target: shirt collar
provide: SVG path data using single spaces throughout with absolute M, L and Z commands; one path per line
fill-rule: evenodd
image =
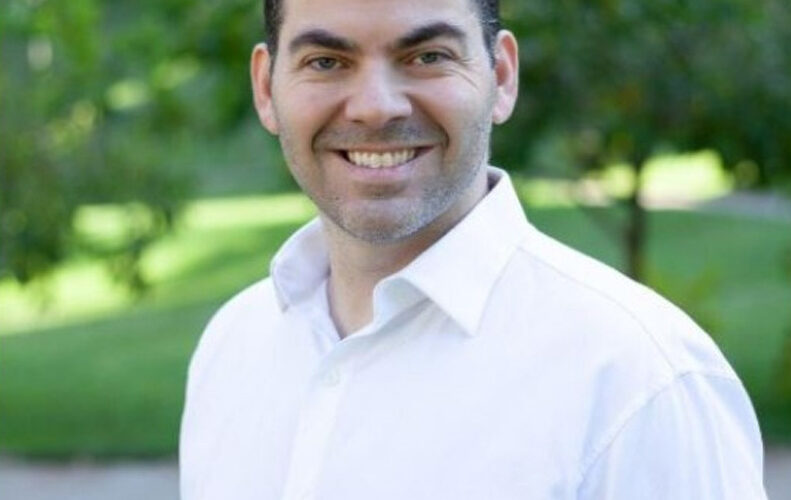
M 380 282 L 375 293 L 375 302 L 379 295 L 387 295 L 389 290 L 403 294 L 405 282 L 433 302 L 469 335 L 475 334 L 492 290 L 515 250 L 528 233 L 529 225 L 508 174 L 500 169 L 488 167 L 490 191 L 457 225 L 400 271 Z M 280 304 L 283 309 L 306 299 L 325 279 L 329 271 L 329 259 L 320 220 L 316 218 L 302 228 L 287 241 L 272 261 L 271 274 Z
M 296 232 L 286 241 L 273 258 L 270 265 L 270 272 L 279 304 L 282 311 L 308 298 L 319 287 L 329 274 L 329 259 L 327 246 L 321 226 L 320 218 L 316 217 Z
M 453 228 L 400 272 L 388 279 L 402 278 L 413 285 L 429 298 L 460 326 L 468 335 L 475 335 L 490 295 L 509 260 L 528 233 L 529 225 L 507 172 L 489 166 L 490 192 Z

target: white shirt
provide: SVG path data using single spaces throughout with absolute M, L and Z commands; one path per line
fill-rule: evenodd
M 328 256 L 319 220 L 314 220 L 290 238 L 272 261 L 271 276 L 237 295 L 214 316 L 201 339 L 190 366 L 180 448 L 182 499 L 187 500 L 339 500 L 674 499 L 765 499 L 762 483 L 762 446 L 754 412 L 742 385 L 710 338 L 673 305 L 615 271 L 543 235 L 527 222 L 507 174 L 490 168 L 493 189 L 458 225 L 401 271 L 381 281 L 374 290 L 374 318 L 370 324 L 341 341 L 329 318 L 326 295 Z

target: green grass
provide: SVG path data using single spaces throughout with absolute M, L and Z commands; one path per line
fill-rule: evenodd
M 144 299 L 137 302 L 103 275 L 101 264 L 78 259 L 66 266 L 51 280 L 49 309 L 42 310 L 37 290 L 22 290 L 10 283 L 0 284 L 0 303 L 13 305 L 14 314 L 0 316 L 0 451 L 51 458 L 67 458 L 75 456 L 155 456 L 175 453 L 187 362 L 202 329 L 212 312 L 238 289 L 266 275 L 269 261 L 281 242 L 315 212 L 305 198 L 299 195 L 278 195 L 266 197 L 200 201 L 189 207 L 176 231 L 153 247 L 142 264 L 154 287 Z M 102 217 L 84 216 L 85 232 L 100 230 Z M 110 218 L 117 210 L 91 207 Z
M 101 320 L 60 328 L 52 328 L 3 339 L 2 365 L 3 381 L 0 393 L 0 411 L 3 433 L 3 449 L 36 456 L 65 457 L 85 455 L 96 456 L 147 456 L 174 453 L 184 378 L 184 368 L 201 327 L 218 303 L 207 301 L 206 303 L 158 310 L 140 310 Z
M 0 283 L 0 397 L 0 451 L 45 457 L 97 456 L 153 456 L 175 454 L 187 362 L 205 322 L 216 308 L 238 289 L 266 275 L 269 260 L 281 242 L 314 212 L 301 195 L 206 200 L 191 205 L 175 232 L 157 244 L 144 258 L 144 272 L 154 285 L 150 293 L 138 302 L 104 276 L 99 263 L 78 256 L 51 280 L 49 308 L 42 310 L 36 290 L 21 290 L 10 283 Z M 778 375 L 784 344 L 791 335 L 791 277 L 783 268 L 783 253 L 791 250 L 791 230 L 788 223 L 676 212 L 657 212 L 650 215 L 651 236 L 648 252 L 652 281 L 706 325 L 742 377 L 755 401 L 767 441 L 791 441 L 791 394 L 779 392 Z M 616 266 L 621 262 L 618 246 L 581 209 L 540 207 L 527 210 L 533 223 L 565 242 Z M 99 234 L 112 224 L 112 209 L 90 206 L 80 219 L 81 231 Z

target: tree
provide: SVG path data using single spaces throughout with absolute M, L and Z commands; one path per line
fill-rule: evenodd
M 183 0 L 149 1 L 113 4 L 96 0 L 38 1 L 11 0 L 0 5 L 0 33 L 3 64 L 0 68 L 0 261 L 0 276 L 12 275 L 23 284 L 47 273 L 78 245 L 108 258 L 117 276 L 140 291 L 146 286 L 137 264 L 146 247 L 169 228 L 181 204 L 190 191 L 192 173 L 186 168 L 178 168 L 169 161 L 169 146 L 174 140 L 186 136 L 198 143 L 201 137 L 229 132 L 250 110 L 247 84 L 247 57 L 261 27 L 257 4 L 242 0 L 196 3 Z M 136 215 L 123 240 L 110 244 L 78 240 L 72 222 L 79 205 L 104 202 L 125 203 Z
M 581 169 L 596 169 L 613 162 L 625 162 L 633 169 L 635 181 L 632 193 L 624 201 L 630 215 L 621 232 L 629 274 L 640 279 L 644 272 L 643 251 L 647 223 L 640 199 L 642 170 L 648 158 L 659 151 L 691 151 L 714 148 L 722 155 L 726 167 L 748 174 L 754 171 L 758 186 L 785 182 L 791 170 L 791 7 L 781 0 L 719 0 L 705 3 L 674 0 L 539 0 L 528 2 L 511 1 L 503 5 L 506 22 L 518 34 L 521 52 L 521 99 L 512 122 L 496 137 L 495 156 L 504 164 L 521 165 L 534 161 L 542 143 L 550 139 L 561 145 L 569 160 Z

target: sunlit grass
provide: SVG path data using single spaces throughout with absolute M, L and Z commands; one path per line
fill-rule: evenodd
M 93 261 L 75 261 L 63 265 L 49 277 L 30 286 L 23 287 L 12 280 L 4 280 L 0 285 L 0 302 L 2 309 L 0 316 L 0 336 L 10 333 L 20 333 L 48 326 L 88 319 L 115 311 L 128 306 L 131 300 L 131 296 L 126 288 L 115 283 L 100 262 Z
M 170 282 L 204 262 L 227 253 L 236 241 L 249 244 L 256 231 L 301 224 L 315 214 L 315 209 L 304 195 L 295 193 L 266 196 L 199 200 L 188 205 L 179 219 L 174 232 L 152 246 L 145 254 L 141 264 L 143 274 L 154 289 L 154 297 L 161 298 L 160 289 L 168 289 Z M 69 261 L 49 277 L 32 287 L 23 288 L 11 279 L 0 282 L 0 301 L 3 305 L 3 312 L 0 316 L 0 334 L 21 333 L 32 329 L 100 317 L 133 305 L 135 298 L 130 292 L 113 280 L 105 265 L 101 261 L 81 258 Z M 89 240 L 110 244 L 123 240 L 128 227 L 138 224 L 148 216 L 140 205 L 94 205 L 81 208 L 75 220 L 78 232 Z M 193 290 L 179 292 L 193 294 Z
M 530 206 L 539 208 L 566 207 L 575 207 L 578 203 L 574 194 L 574 183 L 569 181 L 553 179 L 537 179 L 529 181 L 525 180 L 515 179 L 515 187 L 520 197 L 527 202 Z
M 646 195 L 655 198 L 684 199 L 694 201 L 698 201 L 724 195 L 731 191 L 734 187 L 734 180 L 732 175 L 723 168 L 719 155 L 712 151 L 703 151 L 684 155 L 661 156 L 647 162 L 643 173 Z
M 252 196 L 233 198 L 200 200 L 190 204 L 187 208 L 182 220 L 185 227 L 193 229 L 206 229 L 229 228 L 244 226 L 251 227 L 269 227 L 277 225 L 297 223 L 305 220 L 315 215 L 316 209 L 304 194 L 296 193 L 262 196 Z
M 257 230 L 264 230 L 286 225 L 299 225 L 317 214 L 315 208 L 304 195 L 297 193 L 264 196 L 252 196 L 233 198 L 198 200 L 188 205 L 181 216 L 175 233 L 164 239 L 152 248 L 146 255 L 142 265 L 145 276 L 154 284 L 161 284 L 193 268 L 201 262 L 228 250 L 229 241 L 224 241 L 218 234 L 234 235 L 238 231 L 245 232 L 234 237 L 242 239 L 249 238 Z
M 696 203 L 729 193 L 734 187 L 734 176 L 725 170 L 718 155 L 710 150 L 682 155 L 658 156 L 648 161 L 643 169 L 642 195 L 645 200 L 675 202 Z M 578 180 L 554 179 L 525 179 L 517 183 L 517 190 L 530 206 L 541 207 L 572 207 L 580 204 L 595 205 L 607 205 L 615 199 L 623 199 L 630 195 L 634 188 L 636 180 L 634 170 L 627 165 L 614 164 L 597 171 L 590 172 Z

